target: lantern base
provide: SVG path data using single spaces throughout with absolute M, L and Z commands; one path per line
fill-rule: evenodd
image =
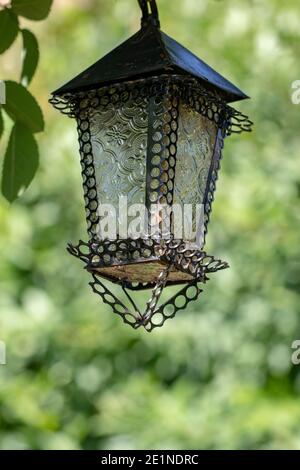
M 138 263 L 127 264 L 93 269 L 89 270 L 95 271 L 105 278 L 119 283 L 125 282 L 127 285 L 131 283 L 134 287 L 134 283 L 140 283 L 147 285 L 155 283 L 160 273 L 165 266 L 165 263 L 158 261 L 142 261 Z M 178 270 L 173 265 L 169 273 L 168 280 L 168 284 L 173 284 L 184 283 L 193 280 L 193 276 Z
M 93 275 L 93 280 L 90 284 L 94 292 L 101 296 L 103 302 L 109 304 L 115 313 L 121 316 L 124 322 L 131 325 L 135 329 L 142 326 L 148 331 L 163 325 L 166 319 L 174 317 L 177 311 L 185 308 L 190 301 L 196 300 L 202 291 L 198 286 L 208 280 L 207 274 L 228 268 L 228 264 L 208 255 L 204 251 L 192 250 L 187 243 L 181 240 L 155 240 L 151 239 L 125 240 L 105 240 L 101 241 L 94 239 L 86 243 L 81 240 L 77 246 L 68 245 L 68 251 L 85 262 L 85 268 Z M 139 290 L 152 288 L 152 294 L 143 313 L 138 310 L 127 290 Z M 121 286 L 129 301 L 133 310 L 131 310 L 106 287 L 101 279 L 105 279 Z M 158 306 L 162 291 L 166 286 L 184 284 L 183 288 L 166 302 Z

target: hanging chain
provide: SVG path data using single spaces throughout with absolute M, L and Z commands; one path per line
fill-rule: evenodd
M 157 305 L 167 281 L 172 266 L 171 262 L 158 276 L 157 284 L 155 286 L 152 291 L 152 295 L 148 302 L 147 302 L 145 311 L 142 317 L 142 323 L 145 327 L 151 319 L 155 311 L 156 311 Z
M 146 27 L 150 20 L 155 26 L 159 28 L 160 26 L 159 15 L 156 0 L 138 0 L 138 2 L 142 11 L 142 16 L 141 23 L 142 27 Z

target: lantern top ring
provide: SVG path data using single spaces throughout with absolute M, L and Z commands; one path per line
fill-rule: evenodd
M 138 0 L 138 2 L 142 11 L 142 15 L 141 24 L 142 28 L 146 27 L 149 22 L 150 22 L 155 26 L 159 28 L 160 24 L 158 10 L 156 2 L 156 0 Z

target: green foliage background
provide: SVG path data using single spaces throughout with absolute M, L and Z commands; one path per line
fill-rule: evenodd
M 65 252 L 66 243 L 86 236 L 75 123 L 60 115 L 46 103 L 50 92 L 92 63 L 138 29 L 140 14 L 135 0 L 55 0 L 48 20 L 30 26 L 38 38 L 41 55 L 39 69 L 30 87 L 44 110 L 46 132 L 36 135 L 40 148 L 40 168 L 34 181 L 24 196 L 11 206 L 2 198 L 0 202 L 0 281 L 0 339 L 7 344 L 7 366 L 0 366 L 0 448 L 66 449 L 161 448 L 189 449 L 300 448 L 300 368 L 291 364 L 291 343 L 300 337 L 300 253 L 299 240 L 300 154 L 300 107 L 291 103 L 292 82 L 300 78 L 300 26 L 298 0 L 158 0 L 163 29 L 188 47 L 247 92 L 253 99 L 238 106 L 255 121 L 254 134 L 231 138 L 227 141 L 208 239 L 208 251 L 230 262 L 231 269 L 214 275 L 199 300 L 151 335 L 142 331 L 133 331 L 112 314 L 90 290 L 88 274 L 83 271 L 81 264 Z M 17 43 L 1 58 L 0 79 L 11 79 L 21 74 L 17 69 L 19 49 Z M 1 157 L 7 145 L 7 129 L 0 143 Z M 26 28 L 30 22 L 21 20 Z

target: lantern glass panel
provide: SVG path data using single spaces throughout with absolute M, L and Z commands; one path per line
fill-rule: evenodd
M 216 124 L 186 104 L 181 103 L 179 109 L 178 138 L 177 148 L 176 169 L 174 188 L 174 204 L 180 204 L 187 211 L 186 205 L 190 205 L 190 210 L 192 210 L 192 217 L 185 217 L 185 238 L 194 242 L 196 241 L 196 236 L 189 237 L 189 234 L 195 234 L 198 224 L 198 230 L 203 231 L 203 220 L 203 213 L 205 200 L 205 196 L 210 170 L 213 158 L 218 128 Z M 191 214 L 184 212 L 187 216 Z
M 94 162 L 97 193 L 99 205 L 108 204 L 113 205 L 119 220 L 119 203 L 120 197 L 126 197 L 128 206 L 135 204 L 145 204 L 146 182 L 146 163 L 148 128 L 148 97 L 139 97 L 134 100 L 125 102 L 119 101 L 115 103 L 110 102 L 107 106 L 100 105 L 90 111 L 90 124 L 91 140 Z M 117 236 L 118 234 L 118 223 L 117 225 Z

